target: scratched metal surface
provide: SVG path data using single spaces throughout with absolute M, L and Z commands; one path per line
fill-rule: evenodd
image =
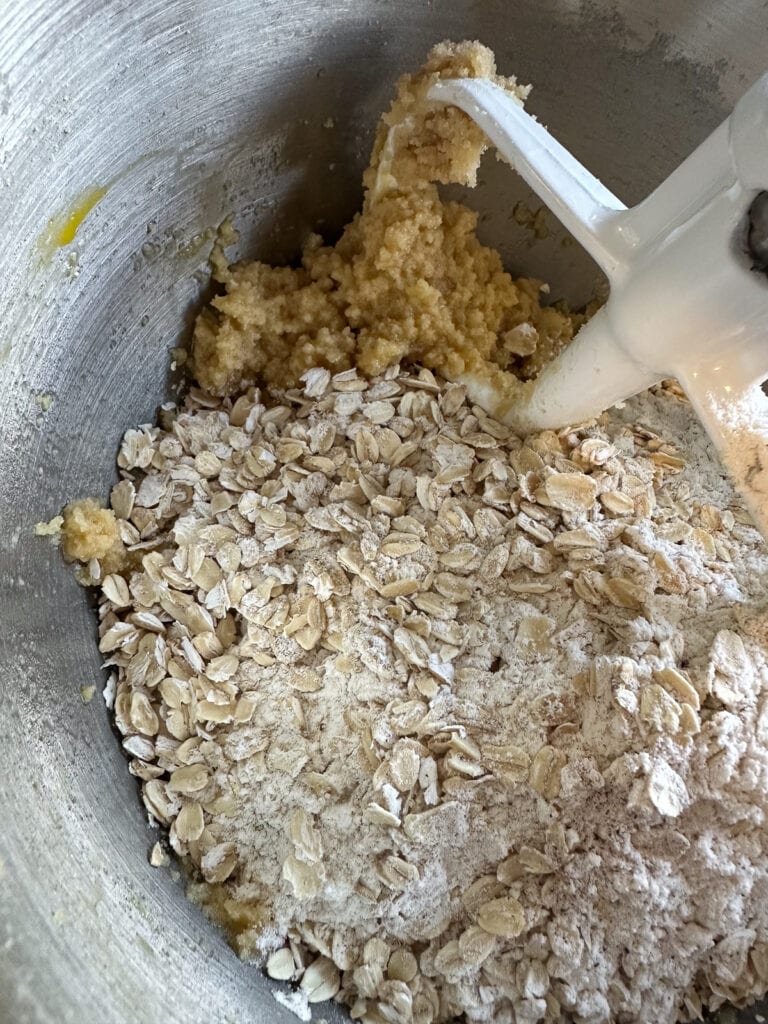
M 99 698 L 84 706 L 79 688 L 102 682 L 89 605 L 49 543 L 31 537 L 31 526 L 74 496 L 108 493 L 116 444 L 125 427 L 149 419 L 168 392 L 168 348 L 184 336 L 203 287 L 192 276 L 205 265 L 200 233 L 234 211 L 246 253 L 289 259 L 310 227 L 332 234 L 355 210 L 375 117 L 387 101 L 396 74 L 418 64 L 430 44 L 444 37 L 477 37 L 495 46 L 501 67 L 537 84 L 529 107 L 627 202 L 636 202 L 713 128 L 762 66 L 768 52 L 768 9 L 762 0 L 516 0 L 7 0 L 0 7 L 0 783 L 0 1020 L 5 1024 L 252 1024 L 296 1020 L 275 1002 L 257 970 L 240 965 L 168 875 L 147 866 L 147 851 L 153 840 Z M 483 236 L 500 247 L 509 266 L 552 277 L 557 291 L 577 302 L 595 286 L 595 268 L 577 249 L 562 247 L 559 231 L 537 243 L 510 227 L 512 206 L 529 196 L 505 166 L 489 160 L 471 202 L 481 210 Z M 94 186 L 108 189 L 68 247 L 53 252 L 39 244 L 48 223 Z

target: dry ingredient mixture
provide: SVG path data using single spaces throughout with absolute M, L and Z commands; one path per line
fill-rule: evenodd
M 765 606 L 766 551 L 680 394 L 666 386 L 588 424 L 520 439 L 467 400 L 464 387 L 443 378 L 487 358 L 526 377 L 570 337 L 573 320 L 538 304 L 538 285 L 510 281 L 494 254 L 477 243 L 470 211 L 441 201 L 425 178 L 470 180 L 483 142 L 456 110 L 426 116 L 413 98 L 433 73 L 493 74 L 492 57 L 477 44 L 437 47 L 422 75 L 405 79 L 376 144 L 364 210 L 333 251 L 311 241 L 301 271 L 252 265 L 218 269 L 227 291 L 197 325 L 194 368 L 202 385 L 152 426 L 127 431 L 118 458 L 121 476 L 107 510 L 80 501 L 64 510 L 64 553 L 83 562 L 82 581 L 100 586 L 100 648 L 113 672 L 106 694 L 152 818 L 169 827 L 170 845 L 199 872 L 194 891 L 245 958 L 265 957 L 268 974 L 297 986 L 283 1001 L 308 1020 L 309 1004 L 335 996 L 368 1024 L 428 1024 L 463 1016 L 467 1021 L 671 1024 L 729 1000 L 743 1002 L 768 989 L 768 615 Z

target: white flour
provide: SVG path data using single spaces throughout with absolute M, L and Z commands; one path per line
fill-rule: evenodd
M 323 370 L 269 412 L 253 390 L 236 404 L 191 397 L 169 433 L 154 427 L 126 437 L 120 464 L 139 490 L 134 507 L 120 492 L 124 536 L 154 550 L 130 577 L 130 607 L 102 603 L 102 648 L 119 670 L 115 713 L 151 811 L 171 828 L 171 844 L 209 880 L 195 889 L 245 957 L 269 952 L 268 973 L 300 984 L 300 1006 L 336 995 L 366 1022 L 495 1021 L 670 1022 L 768 988 L 768 679 L 764 544 L 741 510 L 687 405 L 666 393 L 639 397 L 595 427 L 519 440 L 462 402 L 462 388 L 399 376 L 394 369 L 366 388 L 350 371 L 333 385 Z M 189 602 L 206 608 L 210 629 Z
M 721 437 L 721 455 L 737 488 L 745 497 L 752 513 L 764 532 L 768 531 L 768 399 L 760 385 L 755 385 L 738 396 L 727 396 L 727 401 L 709 396 L 709 408 L 705 405 L 701 411 L 712 422 L 715 433 Z

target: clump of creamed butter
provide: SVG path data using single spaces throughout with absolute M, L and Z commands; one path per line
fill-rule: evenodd
M 425 93 L 441 77 L 489 77 L 522 102 L 529 91 L 511 78 L 497 77 L 493 53 L 477 42 L 436 45 L 420 73 L 401 77 L 393 105 L 380 121 L 369 167 L 364 175 L 365 205 L 332 248 L 313 235 L 305 245 L 300 268 L 276 267 L 253 261 L 229 267 L 218 249 L 215 275 L 226 288 L 198 318 L 194 336 L 193 373 L 201 385 L 215 394 L 230 394 L 255 381 L 290 387 L 310 367 L 321 366 L 336 372 L 355 366 L 372 375 L 397 362 L 418 362 L 451 378 L 510 369 L 523 379 L 534 375 L 574 334 L 574 322 L 566 313 L 539 305 L 541 283 L 527 279 L 514 280 L 503 269 L 498 252 L 482 245 L 475 235 L 477 215 L 461 204 L 441 200 L 436 183 L 475 184 L 477 167 L 488 142 L 480 129 L 460 110 L 427 102 Z M 518 343 L 519 325 L 530 325 L 522 353 Z

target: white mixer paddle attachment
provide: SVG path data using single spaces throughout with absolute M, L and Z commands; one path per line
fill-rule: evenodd
M 504 90 L 484 79 L 445 79 L 432 86 L 427 98 L 463 109 L 603 269 L 610 283 L 609 301 L 578 333 L 572 343 L 546 367 L 520 401 L 512 401 L 480 375 L 462 378 L 472 399 L 519 432 L 561 427 L 593 418 L 611 406 L 670 376 L 679 380 L 764 536 L 768 539 L 768 401 L 759 385 L 768 375 L 768 73 L 740 99 L 732 114 L 643 202 L 629 210 Z

